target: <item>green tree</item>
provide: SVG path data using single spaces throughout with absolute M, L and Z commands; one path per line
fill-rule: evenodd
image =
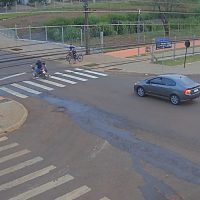
M 169 21 L 168 19 L 169 13 L 173 11 L 175 7 L 177 10 L 177 7 L 181 5 L 180 3 L 184 3 L 184 0 L 153 0 L 153 2 L 156 10 L 157 8 L 159 12 L 159 18 L 161 19 L 165 33 L 166 36 L 169 36 Z

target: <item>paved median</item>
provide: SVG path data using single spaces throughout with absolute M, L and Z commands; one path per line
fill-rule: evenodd
M 0 98 L 0 134 L 1 134 L 13 131 L 19 128 L 25 121 L 27 117 L 28 113 L 28 112 L 25 107 L 21 104 L 13 100 L 1 97 Z

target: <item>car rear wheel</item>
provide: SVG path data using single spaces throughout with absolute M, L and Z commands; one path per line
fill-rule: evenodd
M 173 105 L 177 105 L 180 104 L 180 100 L 178 96 L 174 94 L 173 93 L 170 97 L 170 101 Z
M 145 91 L 143 87 L 139 87 L 138 86 L 137 91 L 138 96 L 143 97 L 145 96 Z

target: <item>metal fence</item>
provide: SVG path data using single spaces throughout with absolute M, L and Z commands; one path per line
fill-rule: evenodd
M 152 49 L 152 45 L 155 46 L 155 38 L 160 37 L 166 37 L 163 29 L 162 24 L 152 24 L 140 24 L 140 29 L 138 29 L 138 24 L 115 24 L 93 25 L 89 25 L 88 29 L 89 39 L 89 48 L 94 50 L 109 51 L 121 49 L 134 48 L 139 48 L 146 47 Z M 86 47 L 86 37 L 85 26 L 75 25 L 68 25 L 66 26 L 46 26 L 34 27 L 30 26 L 26 27 L 0 28 L 0 33 L 19 40 L 32 40 L 53 42 L 60 43 L 66 45 L 72 44 L 76 46 L 82 47 Z M 157 58 L 162 59 L 165 57 L 170 56 L 174 58 L 183 54 L 177 49 L 184 48 L 184 45 L 180 46 L 175 45 L 186 39 L 191 39 L 191 46 L 188 52 L 190 54 L 195 54 L 199 52 L 199 47 L 200 45 L 198 41 L 200 30 L 200 25 L 184 24 L 170 24 L 170 34 L 169 36 L 173 43 L 173 47 L 166 52 L 163 51 L 157 55 Z M 149 54 L 149 52 L 138 51 L 138 54 Z M 151 53 L 155 53 L 152 50 Z
M 100 33 L 103 32 L 105 43 L 104 41 L 104 45 L 108 46 L 112 46 L 120 44 L 133 44 L 148 43 L 152 43 L 155 38 L 160 37 L 166 37 L 162 24 L 144 24 L 146 23 L 140 24 L 140 29 L 138 29 L 138 24 L 129 23 L 125 24 L 110 24 L 90 25 L 88 26 L 90 39 L 91 41 L 91 46 L 94 46 L 100 44 Z M 43 26 L 35 27 L 31 26 L 25 27 L 20 27 L 6 28 L 0 27 L 0 32 L 15 32 L 15 35 L 19 37 L 19 39 L 24 39 L 48 41 L 60 42 L 65 43 L 74 42 L 81 46 L 84 44 L 84 33 L 85 25 L 66 25 L 64 26 Z M 169 24 L 169 36 L 166 36 L 174 40 L 179 40 L 188 38 L 199 37 L 200 29 L 200 24 L 178 24 Z

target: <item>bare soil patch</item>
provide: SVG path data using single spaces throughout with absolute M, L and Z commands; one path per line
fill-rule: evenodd
M 0 26 L 2 26 L 8 28 L 14 28 L 16 24 L 17 27 L 26 27 L 30 25 L 31 26 L 42 26 L 47 22 L 50 20 L 57 19 L 55 18 L 62 17 L 75 17 L 80 15 L 80 13 L 44 13 L 40 14 L 31 16 L 20 16 L 20 17 L 3 20 L 0 21 Z

